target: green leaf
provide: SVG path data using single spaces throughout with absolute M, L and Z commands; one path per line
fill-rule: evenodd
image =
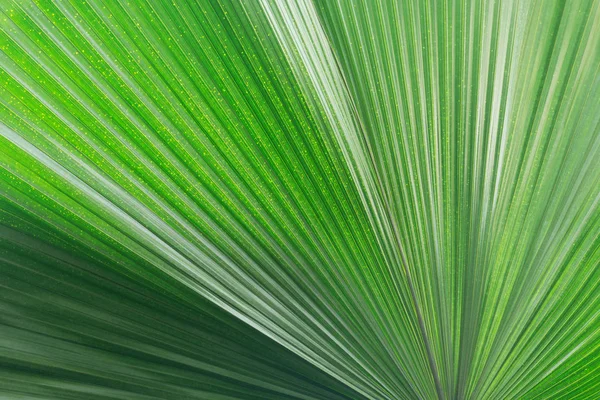
M 0 378 L 0 398 L 120 399 L 183 398 L 232 399 L 418 399 L 594 399 L 600 396 L 600 25 L 600 1 L 352 1 L 272 0 L 146 1 L 7 0 L 0 4 Z

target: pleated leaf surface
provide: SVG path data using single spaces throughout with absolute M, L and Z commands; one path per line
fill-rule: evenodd
M 0 398 L 117 399 L 593 399 L 600 397 L 600 4 L 597 0 L 354 1 L 262 0 L 150 1 L 4 0 L 0 8 Z

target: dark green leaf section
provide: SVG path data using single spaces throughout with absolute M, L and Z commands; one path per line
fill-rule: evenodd
M 1 265 L 0 370 L 8 385 L 0 384 L 0 396 L 55 398 L 155 398 L 588 399 L 600 397 L 600 24 L 599 0 L 472 1 L 359 1 L 261 0 L 153 1 L 0 0 L 0 167 Z
M 0 394 L 15 398 L 106 399 L 196 398 L 227 399 L 241 398 L 254 399 L 352 399 L 361 397 L 313 366 L 227 313 L 204 300 L 190 297 L 175 281 L 168 292 L 125 276 L 99 260 L 104 258 L 83 248 L 69 248 L 67 252 L 59 247 L 57 238 L 50 243 L 6 227 L 0 230 L 1 318 L 0 333 L 0 378 L 3 382 Z M 2 220 L 7 225 L 17 221 L 12 218 L 10 223 L 6 218 Z

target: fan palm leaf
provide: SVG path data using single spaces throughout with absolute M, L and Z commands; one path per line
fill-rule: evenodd
M 594 399 L 600 395 L 600 28 L 600 1 L 587 1 L 344 1 L 281 0 L 137 1 L 8 0 L 0 3 L 0 306 L 0 395 L 8 398 L 407 399 Z

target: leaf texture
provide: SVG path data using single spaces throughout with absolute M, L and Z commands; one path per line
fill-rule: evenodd
M 0 308 L 0 398 L 193 399 L 596 399 L 600 394 L 600 28 L 599 0 L 467 1 L 334 1 L 290 0 L 130 1 L 8 0 L 0 3 Z

